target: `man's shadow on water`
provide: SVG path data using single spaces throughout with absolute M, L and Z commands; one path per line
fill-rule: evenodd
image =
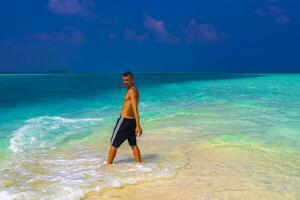
M 149 163 L 158 161 L 160 159 L 160 155 L 158 154 L 145 154 L 141 155 L 142 160 L 142 164 L 144 162 Z M 134 157 L 132 156 L 130 157 L 129 157 L 117 159 L 113 162 L 117 163 L 130 163 L 134 162 Z

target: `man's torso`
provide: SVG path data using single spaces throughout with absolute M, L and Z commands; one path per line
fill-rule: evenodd
M 131 118 L 131 119 L 135 118 L 134 115 L 133 107 L 132 106 L 131 99 L 129 93 L 129 90 L 133 90 L 135 90 L 137 93 L 137 100 L 138 102 L 139 98 L 138 90 L 134 87 L 135 88 L 131 88 L 128 90 L 127 90 L 126 94 L 124 98 L 124 104 L 123 102 L 122 112 L 120 113 L 121 115 L 122 116 L 126 118 Z

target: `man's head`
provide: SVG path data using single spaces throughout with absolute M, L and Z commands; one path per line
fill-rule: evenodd
M 123 83 L 126 87 L 131 87 L 129 86 L 133 85 L 133 74 L 129 71 L 125 71 L 127 72 L 124 72 L 122 77 Z

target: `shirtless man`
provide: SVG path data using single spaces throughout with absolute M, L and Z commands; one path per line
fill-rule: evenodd
M 136 136 L 142 136 L 142 130 L 139 119 L 138 104 L 139 99 L 139 95 L 138 91 L 133 82 L 133 74 L 128 71 L 124 72 L 122 78 L 124 86 L 127 87 L 127 91 L 124 100 L 122 111 L 119 118 L 118 118 L 113 132 L 110 141 L 111 145 L 108 153 L 107 164 L 112 164 L 113 161 L 116 155 L 117 149 L 127 139 L 129 144 L 133 151 L 134 158 L 137 164 L 139 164 L 142 162 L 139 148 L 138 148 L 136 140 Z

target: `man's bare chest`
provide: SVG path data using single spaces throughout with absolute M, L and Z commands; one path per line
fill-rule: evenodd
M 124 101 L 130 101 L 130 95 L 128 94 L 127 93 L 124 97 Z

